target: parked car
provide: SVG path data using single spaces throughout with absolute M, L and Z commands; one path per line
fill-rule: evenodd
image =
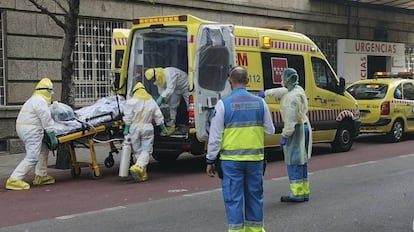
M 397 142 L 401 140 L 404 133 L 414 132 L 414 72 L 401 72 L 397 73 L 383 72 L 376 72 L 373 79 L 360 80 L 353 83 L 346 89 L 357 101 L 359 106 L 361 122 L 360 133 L 377 133 L 386 134 L 390 142 Z

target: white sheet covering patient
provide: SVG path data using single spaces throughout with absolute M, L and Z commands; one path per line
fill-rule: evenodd
M 56 135 L 62 135 L 77 131 L 83 129 L 86 125 L 90 127 L 97 126 L 105 122 L 108 122 L 119 117 L 123 113 L 125 105 L 125 99 L 121 96 L 111 96 L 103 98 L 97 100 L 96 103 L 90 106 L 83 107 L 79 109 L 74 111 L 73 118 L 71 118 L 72 114 L 70 111 L 72 109 L 66 105 L 62 103 L 55 103 L 50 106 L 51 110 L 52 117 L 55 121 L 54 128 L 55 126 Z M 112 116 L 109 114 L 112 113 Z

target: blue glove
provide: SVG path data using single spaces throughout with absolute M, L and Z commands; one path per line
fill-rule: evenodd
M 258 93 L 258 96 L 262 98 L 265 98 L 265 91 L 264 90 L 260 90 Z
M 159 96 L 156 101 L 156 102 L 159 107 L 162 103 L 164 98 L 161 96 Z
M 128 135 L 129 134 L 130 126 L 131 125 L 125 125 L 123 132 L 124 136 Z
M 282 137 L 282 139 L 280 141 L 280 145 L 282 146 L 286 145 L 287 141 L 287 138 L 286 137 Z
M 58 143 L 58 140 L 55 134 L 55 132 L 51 131 L 53 132 L 48 132 L 47 135 L 49 139 L 50 143 L 50 148 L 51 150 L 55 150 Z

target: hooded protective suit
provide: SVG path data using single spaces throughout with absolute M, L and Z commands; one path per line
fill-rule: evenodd
M 153 68 L 146 70 L 145 74 L 146 80 L 151 80 L 155 78 L 155 82 L 157 86 L 160 95 L 156 102 L 159 106 L 164 101 L 169 106 L 170 112 L 170 121 L 166 123 L 170 128 L 175 126 L 176 117 L 177 113 L 177 109 L 180 103 L 182 96 L 186 102 L 187 108 L 189 103 L 188 78 L 187 74 L 179 69 L 174 67 L 168 67 L 166 68 Z
M 154 119 L 156 125 L 164 126 L 164 119 L 160 109 L 150 94 L 147 93 L 142 83 L 138 82 L 134 87 L 133 92 L 133 97 L 127 100 L 124 112 L 123 120 L 126 125 L 126 128 L 129 128 L 124 134 L 129 136 L 131 140 L 132 149 L 137 161 L 135 165 L 131 166 L 130 171 L 135 180 L 140 181 L 145 181 L 148 177 L 146 171 L 146 167 L 149 161 L 150 156 L 153 152 L 154 130 L 152 123 Z
M 308 108 L 308 100 L 302 87 L 298 85 L 298 79 L 299 77 L 295 69 L 288 68 L 283 72 L 282 79 L 282 88 L 278 88 L 265 91 L 265 96 L 269 96 L 277 98 L 281 98 L 280 107 L 280 112 L 283 120 L 284 126 L 282 130 L 282 140 L 281 144 L 283 147 L 285 163 L 287 164 L 288 173 L 290 182 L 291 194 L 288 196 L 283 196 L 280 201 L 298 201 L 300 202 L 309 200 L 309 183 L 307 177 L 308 173 L 307 166 L 308 160 L 311 156 L 312 146 L 312 139 L 311 126 L 307 116 Z
M 29 189 L 30 185 L 22 180 L 31 169 L 35 168 L 35 178 L 33 182 L 34 185 L 51 184 L 55 182 L 54 178 L 47 175 L 47 162 L 49 151 L 46 145 L 42 142 L 45 130 L 52 141 L 53 144 L 58 142 L 53 130 L 54 123 L 49 108 L 53 92 L 53 85 L 49 78 L 44 78 L 39 81 L 31 98 L 26 101 L 19 112 L 16 122 L 16 130 L 19 137 L 23 142 L 25 146 L 26 154 L 25 158 L 20 162 L 7 181 L 6 186 L 7 189 L 16 190 Z

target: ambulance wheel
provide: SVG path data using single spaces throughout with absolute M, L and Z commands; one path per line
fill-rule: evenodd
M 171 153 L 164 152 L 161 152 L 157 153 L 153 153 L 152 155 L 155 160 L 162 164 L 166 164 L 170 163 L 175 162 L 178 157 L 181 153 L 175 152 L 169 152 Z
M 72 167 L 71 170 L 71 175 L 73 178 L 77 178 L 76 177 L 80 176 L 81 172 L 81 168 L 79 167 Z
M 108 156 L 104 161 L 104 163 L 105 167 L 109 168 L 113 167 L 115 162 L 113 157 L 112 156 Z
M 401 120 L 396 120 L 393 125 L 391 129 L 390 133 L 387 134 L 387 136 L 390 142 L 398 142 L 402 139 L 404 128 L 404 126 Z
M 331 145 L 332 149 L 336 152 L 345 152 L 350 150 L 353 144 L 353 135 L 352 131 L 353 131 L 352 125 L 348 122 L 347 121 L 343 121 L 339 126 L 336 134 L 335 139 Z

